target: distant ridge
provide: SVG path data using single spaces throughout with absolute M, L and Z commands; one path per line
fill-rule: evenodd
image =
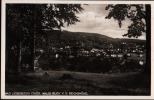
M 122 43 L 125 42 L 129 43 L 133 43 L 137 44 L 142 45 L 144 44 L 145 46 L 146 40 L 133 39 L 117 38 L 111 38 L 111 37 L 96 33 L 79 32 L 72 32 L 64 30 L 63 31 L 53 30 L 55 31 L 48 30 L 46 31 L 45 32 L 45 33 L 48 39 L 48 41 L 50 44 L 50 45 L 54 46 L 58 46 L 62 45 L 64 46 L 68 45 L 73 46 L 81 46 L 95 48 L 103 48 L 110 44 L 112 44 L 116 46 L 118 46 Z

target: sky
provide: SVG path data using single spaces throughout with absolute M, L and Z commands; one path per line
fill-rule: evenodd
M 131 23 L 132 22 L 128 19 L 126 19 L 126 20 L 122 22 L 122 26 L 123 27 L 119 28 L 118 22 L 113 19 L 105 19 L 105 18 L 108 14 L 109 11 L 105 10 L 105 7 L 108 5 L 102 4 L 91 4 L 87 5 L 83 5 L 81 6 L 85 9 L 80 13 L 76 15 L 79 17 L 80 22 L 77 22 L 75 25 L 71 25 L 67 27 L 64 27 L 63 30 L 66 30 L 74 32 L 84 32 L 93 33 L 97 33 L 108 36 L 114 38 L 129 38 L 127 37 L 123 37 L 122 35 L 126 33 L 127 33 L 128 28 L 127 28 Z M 137 39 L 144 39 L 144 41 L 146 37 L 144 33 L 142 36 Z

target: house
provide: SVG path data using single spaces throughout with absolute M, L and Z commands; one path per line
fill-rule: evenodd
M 126 44 L 126 42 L 121 43 L 124 44 Z
M 70 55 L 69 58 L 74 58 L 74 56 L 72 55 Z
M 56 51 L 56 47 L 52 47 L 53 52 L 55 49 Z
M 145 62 L 140 60 L 139 63 L 141 65 L 145 64 L 143 63 Z
M 137 52 L 135 51 L 137 50 L 132 50 L 133 53 Z
M 106 50 L 105 49 L 101 49 L 101 52 L 105 52 Z
M 110 57 L 110 55 L 108 54 L 104 55 L 107 57 Z
M 101 54 L 99 53 L 97 53 L 96 56 L 101 56 Z
M 133 58 L 136 57 L 134 58 L 138 57 L 138 54 L 134 53 L 131 53 L 131 57 Z
M 94 53 L 95 52 L 99 52 L 101 50 L 94 48 L 90 51 Z
M 131 54 L 129 53 L 126 54 L 128 55 L 126 56 L 131 57 Z
M 59 56 L 59 54 L 57 54 L 56 53 L 55 58 L 58 58 Z
M 111 54 L 111 57 L 116 57 L 118 55 L 114 54 Z
M 65 49 L 70 49 L 70 46 L 65 46 Z
M 122 58 L 124 56 L 122 55 L 124 54 L 121 53 L 117 54 L 118 59 L 119 58 Z
M 63 50 L 62 46 L 60 49 L 59 47 L 59 51 L 63 51 Z
M 139 57 L 143 57 L 143 54 L 139 54 Z
M 122 50 L 119 48 L 116 50 L 119 52 Z
M 140 50 L 137 52 L 142 53 L 143 53 L 143 50 Z

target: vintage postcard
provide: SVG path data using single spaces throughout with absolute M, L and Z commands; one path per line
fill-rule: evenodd
M 1 44 L 1 93 L 2 99 L 78 99 L 154 99 L 153 75 L 154 71 L 153 66 L 153 34 L 154 29 L 151 28 L 154 24 L 154 5 L 153 1 L 87 1 L 67 1 L 45 0 L 2 0 Z

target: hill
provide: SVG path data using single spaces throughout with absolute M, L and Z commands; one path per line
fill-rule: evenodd
M 68 45 L 71 46 L 76 46 L 83 47 L 96 48 L 100 49 L 98 48 L 103 48 L 110 44 L 113 44 L 115 46 L 120 46 L 121 43 L 125 42 L 130 43 L 134 43 L 140 45 L 145 45 L 146 41 L 145 40 L 133 39 L 127 39 L 113 38 L 103 35 L 95 33 L 78 32 L 74 32 L 64 31 L 61 32 L 56 30 L 57 31 L 46 31 L 42 34 L 44 35 L 38 35 L 36 40 L 40 40 L 36 43 L 39 48 L 40 48 L 41 45 L 44 45 L 45 42 L 46 46 L 48 46 L 63 47 Z
M 48 69 L 57 70 L 69 70 L 73 71 L 90 72 L 102 73 L 109 72 L 117 72 L 138 71 L 142 71 L 144 67 L 143 68 L 144 64 L 142 65 L 139 64 L 138 60 L 140 52 L 144 53 L 139 57 L 145 59 L 144 52 L 145 54 L 145 40 L 129 39 L 116 39 L 103 35 L 95 33 L 76 32 L 62 31 L 63 32 L 57 31 L 45 31 L 41 36 L 41 34 L 37 34 L 35 41 L 36 46 L 34 47 L 39 50 L 42 49 L 44 52 L 40 54 L 39 52 L 35 54 L 37 59 L 38 56 L 39 58 L 39 66 L 44 70 L 50 70 Z M 128 58 L 128 55 L 126 55 L 126 52 L 131 55 L 127 61 L 123 63 L 124 60 Z

